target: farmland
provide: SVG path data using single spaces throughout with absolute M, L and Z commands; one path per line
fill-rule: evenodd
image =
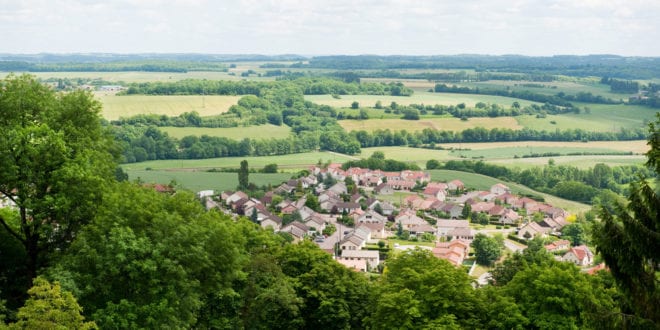
M 196 111 L 202 116 L 217 115 L 228 111 L 230 107 L 238 102 L 241 96 L 207 95 L 182 95 L 164 96 L 136 95 L 118 96 L 111 93 L 106 93 L 100 92 L 95 94 L 97 99 L 103 104 L 102 116 L 109 120 L 119 119 L 121 117 L 128 117 L 140 114 L 160 114 L 170 116 L 176 116 L 182 113 Z
M 138 179 L 142 182 L 149 183 L 157 183 L 168 184 L 174 181 L 175 183 L 183 188 L 193 191 L 208 190 L 212 189 L 217 191 L 228 190 L 234 190 L 238 184 L 238 178 L 237 173 L 210 172 L 173 171 L 159 170 L 128 170 L 129 179 L 134 180 Z M 269 185 L 278 185 L 291 177 L 291 173 L 276 173 L 272 174 L 254 173 L 250 173 L 249 178 L 250 182 L 258 186 Z
M 640 106 L 628 105 L 608 105 L 576 103 L 579 107 L 589 107 L 591 113 L 553 115 L 549 115 L 545 118 L 537 118 L 531 115 L 519 116 L 516 119 L 520 125 L 531 129 L 540 130 L 571 129 L 575 129 L 579 128 L 593 131 L 610 132 L 616 132 L 623 128 L 630 129 L 644 126 L 644 122 L 652 120 L 656 112 L 655 110 Z
M 247 160 L 250 168 L 262 169 L 265 165 L 275 163 L 281 168 L 286 169 L 305 169 L 312 165 L 317 164 L 320 160 L 323 164 L 328 161 L 340 163 L 355 159 L 355 157 L 329 152 L 309 152 L 299 154 L 256 157 L 231 157 L 191 160 L 163 160 L 142 162 L 122 165 L 125 170 L 143 170 L 147 168 L 158 170 L 168 169 L 173 170 L 188 171 L 194 169 L 233 168 L 238 168 L 241 160 Z
M 339 121 L 339 123 L 346 131 L 363 130 L 370 132 L 380 129 L 389 129 L 393 131 L 397 131 L 405 129 L 409 132 L 415 132 L 430 129 L 454 131 L 461 131 L 470 128 L 483 127 L 487 129 L 498 128 L 523 129 L 513 117 L 481 118 L 471 118 L 467 121 L 463 121 L 457 118 L 449 117 L 436 117 L 434 118 L 424 118 L 419 120 L 389 119 L 348 120 Z
M 268 124 L 264 125 L 243 127 L 219 128 L 189 127 L 161 127 L 160 129 L 171 136 L 179 139 L 191 135 L 199 136 L 206 135 L 214 137 L 224 137 L 239 140 L 246 138 L 281 139 L 291 136 L 291 131 L 289 127 L 285 125 L 279 126 Z
M 481 102 L 500 105 L 506 108 L 510 107 L 513 102 L 519 102 L 521 106 L 527 106 L 536 102 L 527 101 L 513 98 L 498 96 L 467 94 L 441 93 L 417 92 L 411 96 L 364 95 L 343 95 L 338 99 L 334 98 L 330 95 L 306 95 L 305 99 L 315 103 L 337 107 L 350 107 L 352 102 L 356 101 L 363 107 L 373 107 L 377 101 L 381 101 L 384 107 L 392 102 L 395 102 L 400 105 L 420 104 L 429 105 L 456 105 L 460 103 L 464 103 L 469 107 L 474 107 L 476 103 Z

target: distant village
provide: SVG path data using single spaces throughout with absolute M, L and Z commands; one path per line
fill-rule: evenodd
M 409 245 L 396 243 L 389 245 L 395 249 L 413 248 L 416 241 L 434 242 L 434 247 L 428 247 L 436 257 L 445 259 L 456 266 L 462 266 L 469 253 L 476 230 L 475 218 L 486 219 L 486 224 L 494 224 L 511 238 L 521 241 L 539 237 L 559 237 L 569 215 L 565 210 L 547 203 L 516 195 L 504 184 L 498 182 L 487 191 L 471 190 L 459 180 L 444 182 L 433 182 L 428 172 L 414 171 L 388 172 L 358 168 L 342 169 L 341 164 L 330 164 L 326 167 L 313 166 L 309 170 L 309 175 L 290 180 L 267 192 L 259 199 L 251 198 L 243 191 L 224 191 L 218 195 L 211 191 L 198 192 L 208 209 L 217 209 L 234 216 L 245 216 L 261 226 L 280 233 L 287 233 L 295 243 L 304 240 L 312 241 L 346 267 L 364 272 L 377 270 L 382 260 L 381 250 L 389 239 L 413 241 Z M 568 240 L 556 240 L 544 247 L 560 260 L 586 267 L 593 264 L 593 253 L 585 246 L 572 246 Z M 395 201 L 397 192 L 404 192 L 399 200 Z

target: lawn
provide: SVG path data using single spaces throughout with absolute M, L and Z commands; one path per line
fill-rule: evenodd
M 224 137 L 239 140 L 246 138 L 259 139 L 257 138 L 268 139 L 283 139 L 288 137 L 291 135 L 291 131 L 289 127 L 285 125 L 279 126 L 268 124 L 264 125 L 243 127 L 221 128 L 189 127 L 160 127 L 159 129 L 167 133 L 171 136 L 179 139 L 185 136 L 192 135 L 199 136 L 206 135 L 214 137 Z
M 463 121 L 457 118 L 449 117 L 437 117 L 435 118 L 423 118 L 419 120 L 389 119 L 348 120 L 342 120 L 338 122 L 346 131 L 363 130 L 370 132 L 380 129 L 389 129 L 393 131 L 407 130 L 409 132 L 421 131 L 425 129 L 456 131 L 462 131 L 469 128 L 482 127 L 487 129 L 498 128 L 508 128 L 516 130 L 522 129 L 522 126 L 518 124 L 514 117 L 480 118 L 471 118 L 467 121 Z
M 330 95 L 306 95 L 305 99 L 314 103 L 338 107 L 350 107 L 353 101 L 357 101 L 363 107 L 374 107 L 376 102 L 380 100 L 384 106 L 388 106 L 391 102 L 395 102 L 400 105 L 418 104 L 433 105 L 456 105 L 464 102 L 468 107 L 473 107 L 476 103 L 481 102 L 493 104 L 499 104 L 507 108 L 515 101 L 519 102 L 522 107 L 536 103 L 534 102 L 513 98 L 487 95 L 444 93 L 416 92 L 411 96 L 366 95 L 341 95 L 339 99 L 334 98 Z
M 162 170 L 166 169 L 181 170 L 205 169 L 218 168 L 239 168 L 241 160 L 247 160 L 250 168 L 262 169 L 265 165 L 274 163 L 278 164 L 279 168 L 292 169 L 306 169 L 310 166 L 316 164 L 320 161 L 324 163 L 328 161 L 340 163 L 355 159 L 355 157 L 328 152 L 309 152 L 305 153 L 273 156 L 251 157 L 228 157 L 207 159 L 189 160 L 182 159 L 178 160 L 160 160 L 137 163 L 123 164 L 122 167 L 126 170 L 144 170 L 148 168 L 155 170 Z
M 518 91 L 529 91 L 535 93 L 547 95 L 555 95 L 561 92 L 570 95 L 575 95 L 578 93 L 590 93 L 615 100 L 623 99 L 626 100 L 629 96 L 628 94 L 614 93 L 610 91 L 610 85 L 600 84 L 599 80 L 589 79 L 579 79 L 574 81 L 533 82 L 531 81 L 495 80 L 479 82 L 461 83 L 457 85 L 483 89 L 492 89 Z M 527 84 L 533 84 L 537 87 L 524 86 Z M 453 86 L 453 83 L 448 84 Z
M 212 189 L 217 191 L 230 190 L 234 190 L 238 185 L 238 177 L 237 173 L 208 172 L 182 171 L 150 170 L 127 170 L 130 180 L 139 180 L 146 183 L 157 183 L 168 184 L 173 181 L 183 188 L 193 191 L 209 190 Z M 249 173 L 249 181 L 259 186 L 270 184 L 276 186 L 292 177 L 290 173 L 277 173 L 273 174 Z
M 228 111 L 231 106 L 237 103 L 241 96 L 209 95 L 185 95 L 165 96 L 143 95 L 134 95 L 118 96 L 111 93 L 99 92 L 95 94 L 97 99 L 103 104 L 102 116 L 110 121 L 122 117 L 128 117 L 140 114 L 160 114 L 170 116 L 177 116 L 182 113 L 196 111 L 202 116 L 217 115 Z

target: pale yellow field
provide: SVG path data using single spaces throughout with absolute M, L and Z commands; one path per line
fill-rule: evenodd
M 427 128 L 437 130 L 460 131 L 470 128 L 482 127 L 486 129 L 499 128 L 508 128 L 517 130 L 522 128 L 513 117 L 498 117 L 496 118 L 472 118 L 467 121 L 462 121 L 457 118 L 431 118 L 416 120 L 390 119 L 355 120 L 342 120 L 338 122 L 346 131 L 363 130 L 370 132 L 380 129 L 389 129 L 393 131 L 407 130 L 409 132 L 421 131 Z
M 114 120 L 123 117 L 128 117 L 140 114 L 161 114 L 171 116 L 177 116 L 182 113 L 196 111 L 202 116 L 217 115 L 228 111 L 231 106 L 237 103 L 241 96 L 207 95 L 186 95 L 164 96 L 138 95 L 117 96 L 112 93 L 104 93 L 100 92 L 95 94 L 96 98 L 102 102 L 103 106 L 102 114 L 105 119 Z
M 455 148 L 476 150 L 513 147 L 557 147 L 568 148 L 572 147 L 579 148 L 598 148 L 611 149 L 626 152 L 630 151 L 636 154 L 641 154 L 646 152 L 650 149 L 645 140 L 637 140 L 633 141 L 601 141 L 579 142 L 557 142 L 535 141 L 498 142 L 480 143 L 459 143 L 437 144 L 446 149 Z

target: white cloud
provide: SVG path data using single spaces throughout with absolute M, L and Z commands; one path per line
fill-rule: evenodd
M 398 54 L 516 53 L 536 55 L 602 53 L 660 56 L 660 0 L 479 0 L 449 1 L 397 0 L 321 0 L 315 1 L 293 0 L 235 0 L 221 1 L 199 0 L 32 0 L 16 1 L 0 0 L 0 52 L 177 52 L 240 53 L 360 54 L 365 53 Z

